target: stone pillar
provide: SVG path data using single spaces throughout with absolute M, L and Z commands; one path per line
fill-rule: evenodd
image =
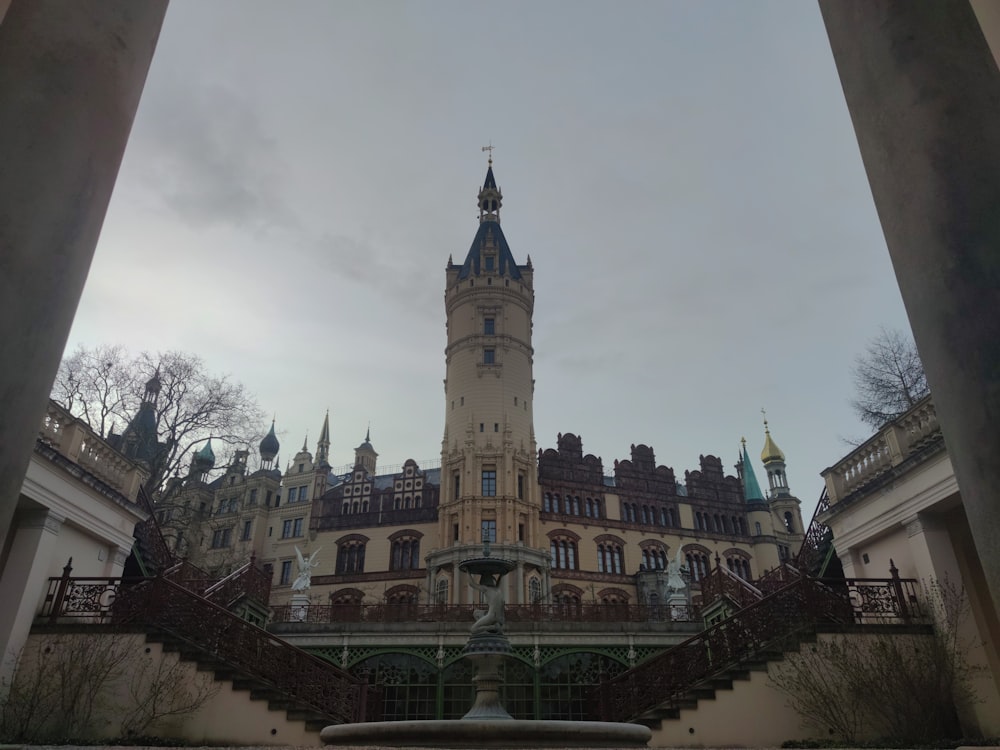
M 909 2 L 905 0 L 820 0 L 820 6 L 882 227 L 919 352 L 922 357 L 975 542 L 995 608 L 1000 611 L 1000 505 L 996 496 L 1000 473 L 1000 313 L 1000 127 L 1000 74 L 969 2 Z
M 16 657 L 27 637 L 38 606 L 44 594 L 63 519 L 47 510 L 21 512 L 15 519 L 17 523 L 0 579 L 0 634 L 0 686 L 12 675 Z
M 5 407 L 0 436 L 0 529 L 10 524 L 27 465 L 98 238 L 167 5 L 167 0 L 13 0 L 0 24 L 0 194 L 0 296 L 5 302 L 0 328 L 5 362 L 14 365 L 0 368 L 0 401 Z

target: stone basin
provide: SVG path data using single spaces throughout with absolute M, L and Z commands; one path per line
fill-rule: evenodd
M 321 733 L 322 742 L 329 745 L 460 748 L 609 748 L 645 747 L 652 736 L 649 727 L 636 724 L 588 721 L 528 720 L 506 719 L 464 719 L 357 723 L 327 726 Z

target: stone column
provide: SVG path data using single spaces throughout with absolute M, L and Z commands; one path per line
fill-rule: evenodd
M 51 573 L 51 565 L 63 519 L 49 511 L 20 512 L 0 580 L 0 635 L 0 685 L 12 675 L 16 657 L 25 642 L 37 609 L 45 591 L 46 581 Z
M 820 0 L 820 6 L 882 227 L 918 349 L 922 357 L 979 556 L 996 610 L 1000 610 L 1000 465 L 1000 246 L 1000 74 L 969 2 L 909 2 L 905 0 Z
M 23 477 L 92 258 L 167 5 L 167 0 L 13 0 L 0 24 L 0 194 L 0 296 L 5 302 L 0 331 L 6 367 L 0 368 L 0 402 L 5 406 L 0 426 L 0 529 L 9 527 Z

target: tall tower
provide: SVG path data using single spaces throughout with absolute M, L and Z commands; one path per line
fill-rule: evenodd
M 479 227 L 464 262 L 457 265 L 448 260 L 445 298 L 447 325 L 445 396 L 446 415 L 442 449 L 440 516 L 442 549 L 428 556 L 429 587 L 440 600 L 444 585 L 435 575 L 451 575 L 452 602 L 468 601 L 465 584 L 457 579 L 457 564 L 463 559 L 481 555 L 483 540 L 489 540 L 496 555 L 519 561 L 518 571 L 508 576 L 508 602 L 524 601 L 524 580 L 528 572 L 547 575 L 547 550 L 537 549 L 539 498 L 533 416 L 532 340 L 533 272 L 529 257 L 525 265 L 516 263 L 500 225 L 501 192 L 496 183 L 490 158 L 485 180 L 478 195 Z

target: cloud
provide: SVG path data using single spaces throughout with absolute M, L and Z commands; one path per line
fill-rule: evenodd
M 265 130 L 257 107 L 232 89 L 222 85 L 185 82 L 185 86 L 161 85 L 140 112 L 132 145 L 139 162 L 129 166 L 141 173 L 141 184 L 162 201 L 162 205 L 180 220 L 197 227 L 226 224 L 242 228 L 263 229 L 288 226 L 293 223 L 293 215 L 278 189 L 279 159 L 276 141 Z

